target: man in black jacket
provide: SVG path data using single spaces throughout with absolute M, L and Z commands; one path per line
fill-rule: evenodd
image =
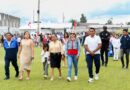
M 123 35 L 120 40 L 121 44 L 121 48 L 120 46 L 121 50 L 121 56 L 122 68 L 124 68 L 128 69 L 129 63 L 129 58 L 130 44 L 130 37 L 128 33 L 128 29 L 123 29 Z M 126 54 L 126 65 L 125 67 L 124 60 L 124 54 Z
M 108 63 L 108 56 L 109 46 L 110 34 L 107 30 L 107 27 L 105 26 L 103 26 L 103 30 L 100 34 L 101 39 L 102 43 L 101 54 L 102 65 L 104 66 L 104 63 L 106 67 Z M 105 53 L 105 61 L 104 58 L 104 51 Z

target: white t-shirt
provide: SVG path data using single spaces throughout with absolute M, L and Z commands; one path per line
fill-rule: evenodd
M 42 62 L 45 62 L 45 58 L 47 58 L 47 61 L 49 65 L 49 59 L 48 61 L 49 57 L 49 52 L 48 51 L 44 52 L 43 49 L 41 53 L 42 58 Z
M 116 38 L 111 41 L 113 42 L 111 42 L 114 48 L 120 48 L 121 42 L 120 44 L 120 39 L 116 39 Z
M 95 35 L 94 37 L 89 36 L 85 38 L 85 40 L 84 45 L 88 45 L 88 47 L 90 51 L 94 51 L 98 46 L 98 44 L 101 44 L 101 40 L 99 36 Z M 96 53 L 95 51 L 95 54 L 100 54 L 100 50 L 99 49 Z M 86 52 L 86 54 L 89 54 L 89 52 Z
M 21 38 L 19 36 L 17 39 L 17 42 L 21 42 Z

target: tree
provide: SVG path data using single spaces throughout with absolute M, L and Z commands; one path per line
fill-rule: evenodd
M 78 22 L 76 21 L 78 20 L 72 19 L 68 22 L 72 23 L 72 28 L 75 28 L 76 27 Z
M 86 16 L 85 18 L 84 14 L 81 14 L 80 23 L 86 23 L 87 21 Z
M 127 25 L 130 25 L 130 22 L 127 22 Z
M 108 25 L 112 25 L 113 24 L 112 20 L 114 19 L 112 18 L 110 18 L 107 22 L 106 24 Z

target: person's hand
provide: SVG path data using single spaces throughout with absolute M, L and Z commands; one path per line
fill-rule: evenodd
M 76 56 L 77 60 L 79 60 L 79 56 L 78 55 Z
M 33 57 L 32 55 L 31 60 L 34 60 L 34 56 Z
M 20 59 L 20 55 L 18 55 L 18 59 Z
M 94 52 L 90 52 L 90 53 L 93 57 L 95 54 Z

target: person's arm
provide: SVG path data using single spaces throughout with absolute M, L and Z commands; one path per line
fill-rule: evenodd
M 62 56 L 64 54 L 63 47 L 61 41 L 59 41 L 61 52 Z
M 65 44 L 65 55 L 67 58 L 67 53 L 68 49 L 66 48 L 68 48 L 67 43 L 68 45 L 68 40 Z
M 34 59 L 34 44 L 32 40 L 31 41 L 31 45 L 32 55 L 32 59 Z
M 87 43 L 86 45 L 84 45 L 85 48 L 87 52 L 90 52 L 88 53 L 93 54 L 92 50 L 91 52 L 90 49 L 88 47 Z
M 78 38 L 78 55 L 77 55 L 79 58 L 80 54 L 80 42 Z
M 93 51 L 94 53 L 98 51 L 100 48 L 101 50 L 102 45 L 103 44 L 99 43 L 97 48 Z
M 90 50 L 88 47 L 88 38 L 86 37 L 84 44 L 84 46 L 85 50 L 91 54 L 92 55 L 93 55 L 95 54 L 91 51 Z
M 22 40 L 21 40 L 18 52 L 18 58 L 20 58 L 20 56 L 22 49 Z
M 18 42 L 16 40 L 16 49 L 18 53 L 18 49 L 19 45 L 18 47 Z
M 98 47 L 93 51 L 94 53 L 101 49 L 102 45 L 100 37 L 98 37 Z

